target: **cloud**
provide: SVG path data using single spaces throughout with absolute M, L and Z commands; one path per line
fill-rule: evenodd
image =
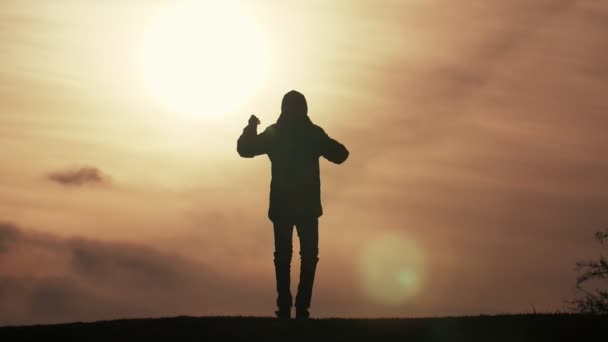
M 182 315 L 199 315 L 241 313 L 244 305 L 261 307 L 263 303 L 272 303 L 272 299 L 257 287 L 249 285 L 245 288 L 237 281 L 213 271 L 210 267 L 177 255 L 167 254 L 142 245 L 75 238 L 63 238 L 53 235 L 24 230 L 14 224 L 0 223 L 0 325 L 45 323 L 135 317 Z M 43 259 L 44 267 L 40 266 Z
M 8 244 L 14 241 L 19 238 L 19 232 L 17 228 L 13 224 L 7 223 L 0 223 L 0 253 L 2 253 L 8 248 Z
M 58 171 L 52 172 L 48 174 L 48 179 L 63 186 L 83 186 L 89 184 L 107 184 L 109 180 L 108 176 L 104 174 L 96 167 L 82 167 L 77 169 Z

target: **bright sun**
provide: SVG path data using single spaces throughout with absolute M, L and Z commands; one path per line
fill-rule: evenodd
M 151 96 L 170 111 L 191 116 L 210 118 L 221 118 L 253 95 L 264 80 L 266 75 L 268 62 L 267 50 L 261 34 L 249 17 L 236 5 L 232 5 L 227 1 L 199 1 L 186 6 L 181 6 L 165 12 L 155 19 L 146 31 L 144 47 L 143 75 Z

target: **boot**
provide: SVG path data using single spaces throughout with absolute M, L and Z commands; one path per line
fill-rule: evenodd
M 298 292 L 296 298 L 296 317 L 306 319 L 310 316 L 308 310 L 310 306 L 315 275 L 318 258 L 314 257 L 315 258 L 302 258 L 300 274 L 300 280 L 298 288 Z
M 276 304 L 279 310 L 275 312 L 278 318 L 291 318 L 292 297 L 290 287 L 290 258 L 277 258 L 276 253 L 275 254 L 275 273 L 276 279 L 277 299 Z
M 291 308 L 285 309 L 286 308 L 282 308 L 274 312 L 277 318 L 278 319 L 283 320 L 287 320 L 291 319 Z
M 297 307 L 296 310 L 296 319 L 299 320 L 305 320 L 309 319 L 310 315 L 308 309 Z

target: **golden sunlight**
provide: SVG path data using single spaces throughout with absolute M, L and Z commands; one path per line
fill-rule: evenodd
M 236 4 L 225 1 L 203 1 L 180 6 L 164 12 L 155 18 L 146 31 L 143 50 L 143 79 L 151 97 L 168 110 L 192 117 L 203 117 L 207 119 L 220 119 L 251 97 L 259 88 L 265 79 L 269 61 L 267 48 L 261 33 L 249 16 Z

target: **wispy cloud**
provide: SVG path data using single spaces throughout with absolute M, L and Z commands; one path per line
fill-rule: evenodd
M 96 167 L 82 167 L 74 169 L 58 171 L 52 172 L 48 174 L 48 179 L 63 186 L 73 187 L 86 185 L 107 184 L 109 183 L 109 177 L 103 173 Z
M 212 271 L 209 267 L 180 256 L 161 252 L 141 245 L 77 238 L 66 238 L 25 230 L 14 224 L 0 223 L 0 325 L 100 319 L 157 315 L 237 313 L 243 302 L 254 303 L 265 299 L 270 301 L 259 288 L 252 287 L 242 288 L 240 283 Z M 39 267 L 40 256 L 44 256 L 44 267 Z

